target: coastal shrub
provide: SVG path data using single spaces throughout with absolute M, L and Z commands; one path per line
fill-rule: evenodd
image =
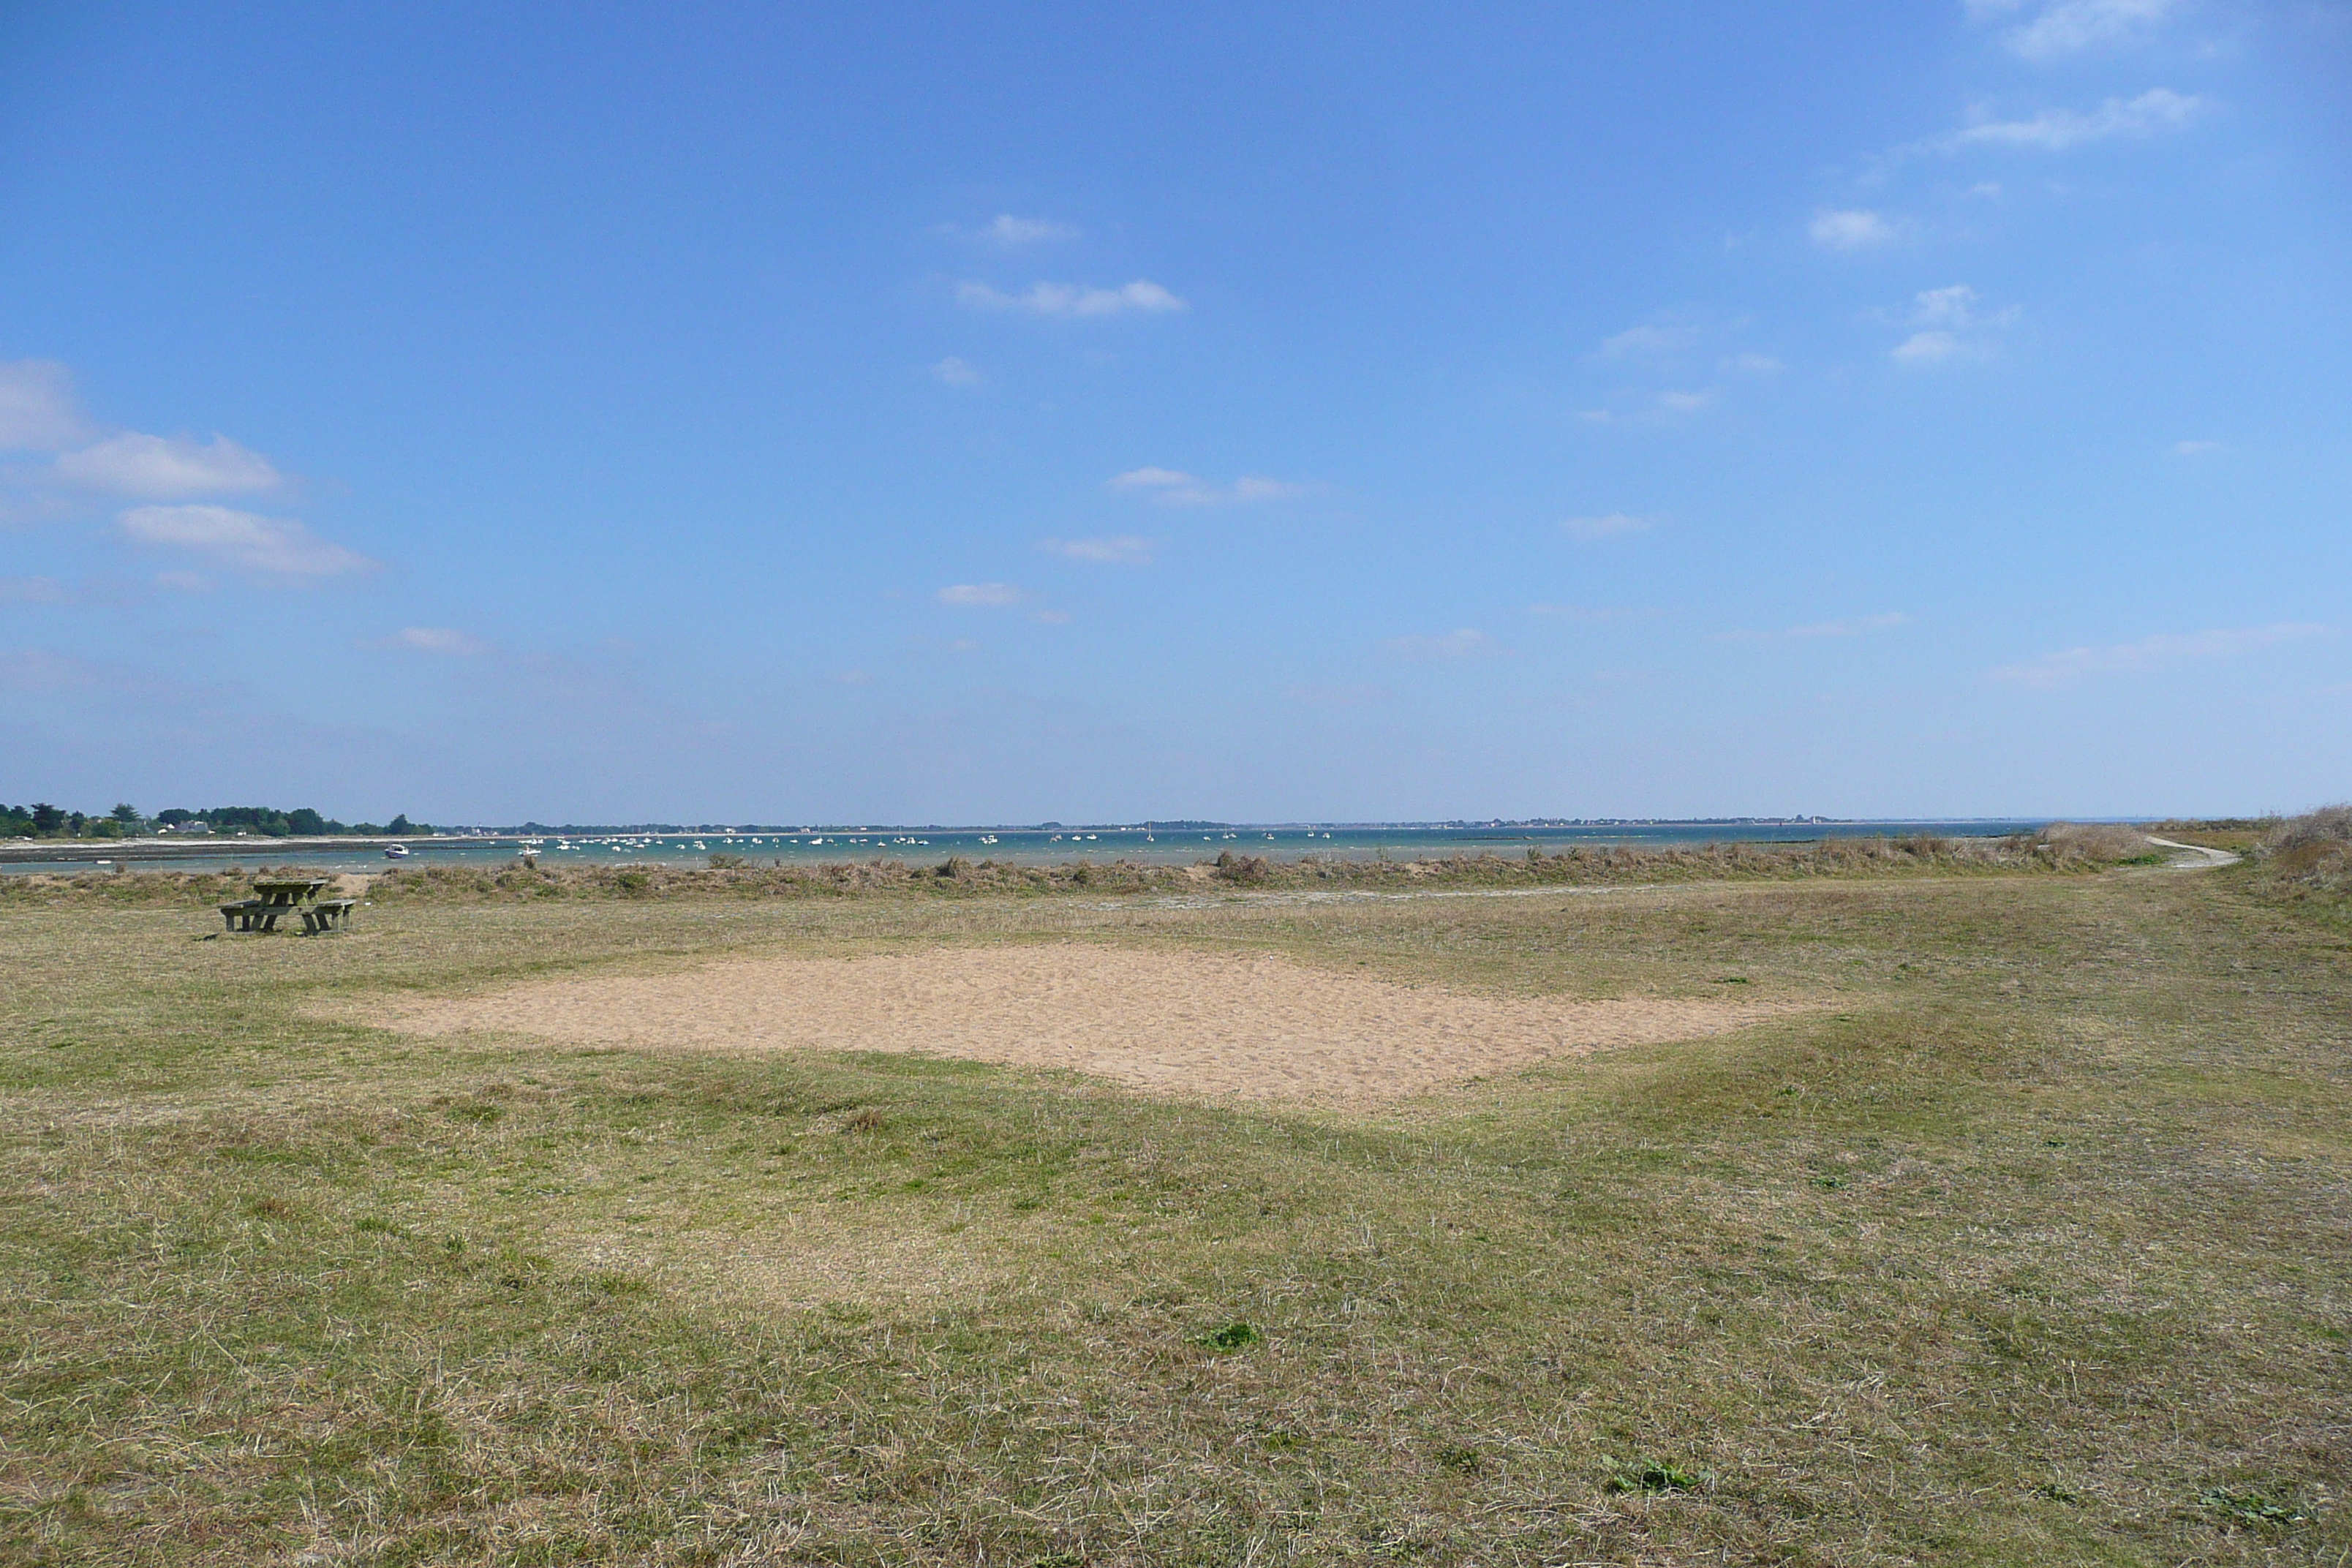
M 2352 921 L 2352 804 L 2336 804 L 2279 822 L 2254 851 L 2257 888 L 2267 895 L 2336 921 Z
M 2081 824 L 2060 822 L 2052 824 L 2039 836 L 2038 847 L 2044 847 L 2053 859 L 2060 861 L 2122 863 L 2143 859 L 2161 859 L 2161 852 L 2135 828 L 2116 824 Z
M 1486 853 L 1434 858 L 1349 858 L 1323 853 L 1287 861 L 1223 850 L 1214 861 L 1179 865 L 1074 860 L 1048 867 L 951 858 L 929 867 L 888 859 L 812 864 L 711 857 L 718 864 L 432 863 L 347 876 L 336 891 L 383 904 L 614 899 L 1035 896 L 1075 890 L 1180 894 L 1216 884 L 1267 889 L 1632 885 L 1712 880 L 2085 872 L 2162 856 L 2135 830 L 2114 825 L 2058 825 L 2042 834 L 1979 838 L 1843 837 L 1796 843 L 1712 843 L 1674 846 L 1537 845 L 1508 858 Z M 206 906 L 246 896 L 254 870 L 236 868 L 219 872 L 0 873 L 0 902 L 58 906 Z M 2352 891 L 2352 853 L 2344 836 L 2352 807 L 2332 807 L 2284 825 L 2255 854 L 2278 888 L 2334 899 Z

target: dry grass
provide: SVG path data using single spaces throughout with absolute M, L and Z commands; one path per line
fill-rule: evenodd
M 1320 900 L 1308 889 L 1193 897 L 700 898 L 381 902 L 348 937 L 213 939 L 198 910 L 18 900 L 0 911 L 12 966 L 1 998 L 0 1560 L 47 1563 L 2342 1563 L 2347 1522 L 2347 948 L 2337 935 L 2249 898 L 2233 875 L 2134 870 L 2101 876 L 1818 878 L 1550 895 Z M 1499 997 L 1758 993 L 1834 996 L 1835 1011 L 1502 1076 L 1370 1116 L 1139 1100 L 1079 1078 L 884 1054 L 736 1060 L 478 1037 L 436 1046 L 313 1016 L 334 998 L 477 993 L 550 975 L 675 974 L 727 956 L 875 953 L 1079 940 L 1155 952 L 1280 954 L 1295 964 Z

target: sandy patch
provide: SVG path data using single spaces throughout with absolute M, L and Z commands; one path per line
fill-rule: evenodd
M 509 1031 L 566 1042 L 750 1054 L 797 1049 L 898 1051 L 1086 1072 L 1141 1091 L 1200 1096 L 1356 1102 L 1387 1100 L 1472 1078 L 1606 1047 L 1716 1036 L 1803 1005 L 1759 1000 L 1496 998 L 1307 968 L 1275 956 L 1176 953 L 1068 943 L 1037 947 L 937 950 L 906 955 L 738 961 L 673 974 L 574 978 L 534 983 L 479 997 L 409 1001 L 374 1013 L 369 1021 L 415 1035 Z

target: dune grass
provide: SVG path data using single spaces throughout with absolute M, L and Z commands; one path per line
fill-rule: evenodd
M 58 899 L 0 905 L 10 960 L 1 1003 L 0 1561 L 45 1563 L 2342 1563 L 2352 1545 L 2347 1510 L 2349 943 L 2229 874 L 2131 870 L 2097 875 L 1848 877 L 1381 900 L 1106 895 L 386 900 L 340 938 L 212 938 L 200 910 Z M 677 1058 L 485 1037 L 427 1044 L 325 1016 L 373 992 L 474 990 L 538 974 L 686 967 L 728 952 L 833 952 L 1071 940 L 1235 951 L 1491 994 L 1832 995 L 1838 1007 L 1706 1042 L 1623 1051 L 1453 1089 L 1372 1117 L 1139 1100 L 1078 1079 L 913 1057 Z

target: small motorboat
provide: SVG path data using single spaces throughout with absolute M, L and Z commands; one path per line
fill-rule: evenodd
M 386 847 L 383 851 L 384 858 L 391 859 L 401 859 L 410 858 L 411 852 L 407 846 L 394 845 Z

